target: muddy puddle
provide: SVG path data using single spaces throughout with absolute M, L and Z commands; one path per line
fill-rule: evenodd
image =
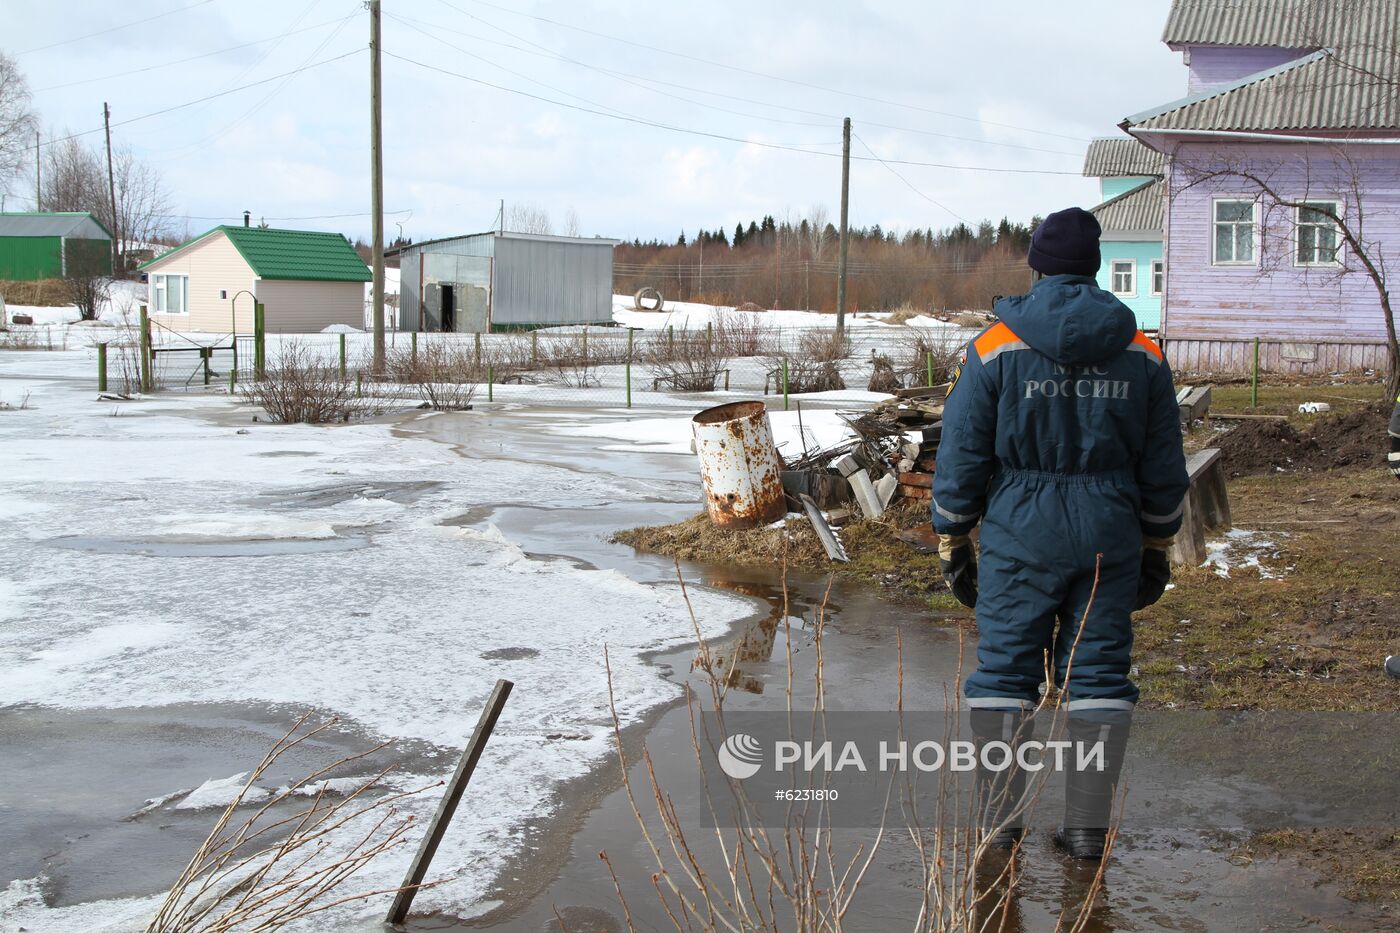
M 862 588 L 828 587 L 826 577 L 790 574 L 784 591 L 778 568 L 735 568 L 685 561 L 679 569 L 685 581 L 730 590 L 753 599 L 756 612 L 743 626 L 710 644 L 713 667 L 730 685 L 726 709 L 782 709 L 791 671 L 795 705 L 810 701 L 817 615 L 825 613 L 821 658 L 828 709 L 891 709 L 899 663 L 895 632 L 902 634 L 906 707 L 941 710 L 962 669 L 973 662 L 973 646 L 922 608 L 891 603 Z M 1217 832 L 1142 828 L 1124 833 L 1105 877 L 1104 888 L 1083 930 L 1380 930 L 1394 922 L 1383 905 L 1348 901 L 1334 886 L 1287 859 L 1239 859 L 1231 853 L 1242 840 Z M 616 873 L 637 929 L 675 929 L 660 905 L 650 880 L 656 870 L 614 763 L 565 789 L 558 816 L 529 829 L 540 842 L 530 857 L 508 867 L 491 898 L 500 906 L 470 922 L 434 917 L 414 921 L 412 930 L 622 931 L 628 928 L 608 869 Z M 671 454 L 601 452 L 592 448 L 610 441 L 559 437 L 542 438 L 501 413 L 479 412 L 470 431 L 443 418 L 422 424 L 423 433 L 454 444 L 466 455 L 501 456 L 509 445 L 519 457 L 548 449 L 549 459 L 650 477 L 687 491 L 672 501 L 550 508 L 509 503 L 479 507 L 451 520 L 464 525 L 494 524 L 529 553 L 618 570 L 644 582 L 676 578 L 674 562 L 609 543 L 608 536 L 618 528 L 677 520 L 697 511 L 699 494 L 691 457 Z M 1057 799 L 1049 799 L 1040 827 L 1029 837 L 1019 858 L 1021 885 L 999 928 L 1008 931 L 1052 931 L 1064 911 L 1077 912 L 1093 874 L 1061 856 L 1049 838 Z M 905 832 L 885 837 L 849 916 L 853 930 L 909 930 L 918 902 L 918 853 Z M 649 820 L 649 783 L 637 756 L 644 741 L 662 785 L 695 768 L 690 711 L 678 704 L 655 715 L 624 737 L 633 761 L 632 780 Z M 1249 806 L 1235 791 L 1193 777 L 1188 767 L 1135 790 L 1137 807 Z M 703 675 L 694 670 L 694 648 L 658 654 L 652 661 L 666 677 L 705 690 Z

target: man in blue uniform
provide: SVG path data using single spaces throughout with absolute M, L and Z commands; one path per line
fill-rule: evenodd
M 947 398 L 933 489 L 933 522 L 941 537 L 941 565 L 955 597 L 975 610 L 979 631 L 978 666 L 963 687 L 977 737 L 988 740 L 1017 736 L 1022 713 L 1036 705 L 1048 662 L 1068 702 L 1070 741 L 1105 742 L 1105 771 L 1068 774 L 1065 821 L 1056 838 L 1076 858 L 1102 858 L 1112 796 L 1138 691 L 1129 678 L 1133 612 L 1157 601 L 1170 578 L 1166 550 L 1179 527 L 1188 484 L 1172 376 L 1160 348 L 1137 329 L 1133 312 L 1094 281 L 1100 265 L 1099 222 L 1085 210 L 1070 208 L 1048 216 L 1034 233 L 1027 262 L 1040 276 L 1028 294 L 999 300 L 994 309 L 1000 320 L 972 341 Z M 1003 827 L 990 844 L 1009 847 L 1018 835 L 997 818 L 983 824 Z M 981 576 L 968 534 L 981 521 Z M 984 793 L 1014 797 L 1018 787 L 984 787 Z

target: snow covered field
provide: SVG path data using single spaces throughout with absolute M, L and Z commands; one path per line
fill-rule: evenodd
M 477 912 L 495 874 L 530 845 L 520 826 L 551 811 L 562 783 L 587 773 L 607 757 L 611 742 L 603 651 L 609 649 L 621 716 L 629 723 L 679 694 L 640 655 L 695 638 L 677 586 L 640 584 L 618 572 L 530 556 L 491 524 L 461 518 L 472 508 L 519 501 L 523 489 L 542 507 L 695 499 L 694 485 L 650 476 L 462 456 L 450 447 L 380 423 L 322 427 L 253 424 L 250 410 L 224 396 L 167 394 L 132 402 L 98 402 L 92 389 L 90 348 L 60 352 L 0 352 L 0 399 L 29 405 L 0 415 L 0 715 L 29 705 L 74 710 L 146 709 L 191 703 L 247 703 L 343 716 L 372 736 L 437 745 L 449 771 L 498 675 L 518 684 L 432 874 L 452 879 L 419 895 L 416 911 Z M 0 929 L 140 929 L 158 897 L 51 908 L 45 904 L 46 878 L 0 878 Z M 751 611 L 746 600 L 697 589 L 691 595 L 703 627 L 718 632 Z M 400 849 L 376 861 L 350 884 L 355 891 L 398 884 L 411 851 Z M 143 791 L 125 803 L 134 814 L 151 799 L 171 795 L 166 807 L 195 806 L 153 770 Z M 348 905 L 316 927 L 344 929 L 382 917 L 385 904 L 378 898 L 369 907 Z M 198 792 L 213 800 L 232 773 L 210 773 Z M 421 819 L 436 806 L 434 792 L 408 803 Z M 50 839 L 7 840 L 49 852 Z

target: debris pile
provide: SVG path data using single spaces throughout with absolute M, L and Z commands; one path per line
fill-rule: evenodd
M 909 502 L 926 503 L 931 499 L 936 451 L 941 431 L 943 400 L 949 388 L 945 385 L 899 389 L 895 396 L 858 415 L 842 416 L 853 435 L 837 444 L 820 450 L 807 451 L 787 462 L 783 474 L 784 490 L 794 499 L 807 494 L 821 510 L 840 509 L 852 501 L 866 519 L 878 518 L 893 503 Z M 850 508 L 832 515 L 834 525 L 850 515 Z

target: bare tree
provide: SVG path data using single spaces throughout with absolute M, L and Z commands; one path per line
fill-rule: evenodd
M 128 242 L 148 243 L 158 239 L 167 231 L 171 215 L 171 199 L 159 172 L 150 165 L 137 159 L 128 145 L 114 151 L 113 171 L 117 202 L 115 222 L 106 177 L 105 161 L 98 151 L 75 139 L 67 139 L 48 145 L 44 153 L 44 187 L 40 209 L 47 211 L 90 211 L 110 230 L 119 230 Z M 124 264 L 125 246 L 119 245 L 119 261 Z M 123 271 L 119 268 L 113 271 L 120 275 Z
M 564 235 L 571 237 L 578 237 L 582 236 L 579 216 L 576 210 L 571 206 L 565 214 L 564 229 Z
M 534 204 L 515 204 L 510 207 L 506 224 L 506 229 L 513 232 L 548 235 L 553 233 L 553 226 L 547 210 Z
M 90 211 L 100 216 L 107 201 L 105 170 L 102 162 L 94 150 L 88 148 L 79 139 L 61 138 L 46 145 L 43 151 L 43 169 L 44 183 L 38 210 L 51 212 Z
M 31 103 L 31 96 L 26 79 L 13 60 L 0 51 L 0 193 L 7 191 L 9 184 L 26 168 L 26 154 L 32 151 L 34 134 L 37 122 Z
M 159 172 L 152 166 L 135 158 L 129 146 L 122 146 L 114 155 L 114 175 L 117 204 L 116 216 L 119 222 L 117 227 L 125 241 L 119 248 L 121 262 L 125 268 L 127 251 L 132 247 L 138 248 L 162 238 L 169 230 L 172 206 L 169 193 Z M 123 267 L 118 274 L 126 273 Z

